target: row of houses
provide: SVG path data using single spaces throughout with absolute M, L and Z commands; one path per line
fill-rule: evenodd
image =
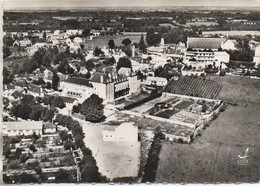
M 14 121 L 13 122 L 9 121 L 7 122 L 3 122 L 2 129 L 3 136 L 4 135 L 11 136 L 24 135 L 26 135 L 25 136 L 34 134 L 41 135 L 44 133 L 47 134 L 55 133 L 57 130 L 57 129 L 56 125 L 49 123 L 43 123 L 43 121 L 24 121 L 20 122 Z

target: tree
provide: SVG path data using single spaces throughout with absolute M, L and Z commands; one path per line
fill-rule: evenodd
M 84 37 L 90 36 L 91 35 L 90 30 L 91 29 L 83 29 L 82 34 Z
M 36 148 L 32 143 L 29 148 L 31 151 L 36 152 L 38 150 Z
M 20 169 L 21 168 L 20 163 L 18 160 L 11 160 L 7 165 L 7 169 Z
M 88 71 L 93 69 L 93 67 L 95 67 L 93 60 L 94 59 L 88 59 L 90 60 L 86 61 L 85 65 L 88 70 Z
M 64 148 L 67 150 L 71 149 L 74 144 L 71 140 L 66 140 L 64 143 Z
M 115 59 L 113 58 L 115 57 L 110 57 L 112 58 L 106 59 L 103 63 L 103 64 L 108 65 L 112 65 L 116 63 Z
M 105 112 L 103 110 L 104 106 L 102 105 L 103 99 L 98 96 L 94 94 L 93 94 L 83 102 L 80 109 L 80 113 L 84 115 L 86 118 L 86 120 L 90 121 L 97 122 L 103 119 L 104 117 L 103 113 Z
M 96 47 L 93 53 L 94 56 L 99 56 L 104 54 L 104 52 L 98 47 Z
M 34 176 L 30 174 L 24 173 L 20 174 L 20 175 L 15 177 L 14 182 L 23 183 L 37 183 L 38 181 L 38 179 Z
M 95 160 L 91 154 L 85 155 L 87 154 L 84 154 L 83 158 L 80 164 L 81 173 L 81 177 L 83 182 L 100 182 L 101 180 L 101 176 L 99 172 L 98 173 L 98 168 Z
M 54 107 L 64 108 L 65 106 L 65 104 L 62 98 L 58 96 L 57 96 L 53 98 L 51 102 L 51 106 Z
M 72 181 L 71 178 L 71 176 L 68 171 L 66 171 L 61 169 L 56 173 L 55 180 L 57 183 L 68 183 Z
M 31 112 L 32 110 L 29 105 L 25 104 L 18 104 L 20 105 L 13 106 L 12 112 L 15 117 L 21 117 L 23 119 L 29 119 L 30 117 Z
M 52 85 L 52 87 L 55 91 L 56 90 L 58 89 L 59 81 L 59 76 L 58 76 L 56 71 L 53 71 Z
M 50 82 L 47 82 L 45 87 L 48 89 L 51 89 L 52 85 Z
M 161 39 L 161 35 L 157 34 L 153 34 L 153 36 L 152 34 L 150 38 L 147 38 L 147 44 L 151 46 L 154 46 L 160 43 Z
M 132 45 L 131 44 L 131 40 L 129 38 L 125 38 L 127 39 L 122 40 L 122 44 L 126 46 Z
M 114 49 L 115 47 L 115 45 L 114 40 L 109 40 L 108 44 L 110 49 Z
M 32 120 L 39 121 L 41 119 L 42 111 L 39 109 L 35 110 L 32 110 L 31 115 L 30 113 L 30 117 Z
M 144 76 L 142 72 L 140 71 L 138 71 L 136 75 L 137 75 L 138 79 L 141 79 L 141 82 L 143 80 Z
M 9 84 L 9 83 L 13 82 L 14 75 L 4 66 L 3 69 L 3 83 L 5 84 Z
M 61 130 L 60 132 L 59 130 L 59 135 L 62 141 L 66 141 L 67 140 L 69 136 L 67 131 L 65 130 Z
M 121 57 L 118 62 L 116 67 L 118 71 L 121 67 L 124 67 L 131 68 L 132 66 L 131 62 L 128 57 Z
M 46 67 L 49 67 L 51 63 L 50 57 L 48 55 L 44 55 L 42 59 L 42 65 Z
M 37 81 L 33 80 L 33 83 L 37 85 L 44 85 L 45 83 L 44 79 L 43 78 L 39 78 Z
M 43 121 L 52 121 L 52 120 L 54 116 L 54 111 L 52 110 L 47 110 L 44 115 L 43 117 Z
M 138 46 L 139 44 L 139 50 L 143 51 L 141 52 L 146 52 L 146 44 L 145 43 L 143 34 L 142 33 Z
M 12 53 L 9 47 L 4 46 L 3 49 L 3 57 L 4 59 L 11 55 Z
M 17 148 L 15 152 L 15 155 L 16 159 L 19 159 L 22 154 L 22 150 L 23 151 L 21 148 Z
M 43 40 L 46 40 L 47 36 L 46 38 L 46 32 L 44 30 L 43 35 Z
M 79 113 L 80 111 L 80 105 L 74 105 L 72 109 L 72 112 L 75 113 Z
M 132 55 L 132 50 L 130 46 L 127 46 L 123 48 L 122 51 L 129 57 L 133 56 Z

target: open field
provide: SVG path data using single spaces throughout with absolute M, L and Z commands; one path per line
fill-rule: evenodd
M 133 36 L 119 35 L 117 36 L 100 36 L 96 38 L 95 38 L 92 40 L 87 40 L 86 45 L 85 43 L 85 47 L 90 48 L 93 46 L 94 48 L 98 46 L 102 48 L 105 46 L 108 47 L 108 43 L 110 39 L 114 40 L 116 46 L 120 46 L 122 41 L 123 40 L 127 38 L 129 38 L 132 42 L 133 43 L 138 43 L 140 39 L 141 36 Z
M 207 77 L 218 82 L 223 86 L 217 98 L 233 103 L 237 103 L 237 106 L 229 105 L 224 113 L 221 113 L 218 118 L 211 122 L 209 127 L 203 131 L 202 136 L 198 137 L 190 144 L 179 144 L 167 142 L 163 142 L 160 158 L 159 165 L 157 172 L 156 182 L 258 182 L 260 177 L 259 167 L 260 165 L 260 134 L 260 118 L 259 114 L 260 106 L 260 80 L 236 77 L 229 76 L 223 77 L 215 76 L 217 77 Z M 241 160 L 237 155 L 244 156 L 248 147 L 248 156 Z M 243 161 L 244 165 L 238 165 Z
M 82 120 L 82 125 L 85 135 L 84 142 L 86 147 L 90 148 L 97 163 L 98 168 L 100 173 L 110 179 L 122 177 L 137 177 L 139 168 L 140 158 L 140 142 L 103 142 L 102 137 L 103 125 L 97 124 L 93 124 L 83 121 Z

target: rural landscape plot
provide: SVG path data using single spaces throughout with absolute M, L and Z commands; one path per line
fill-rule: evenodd
M 259 103 L 259 80 L 246 79 L 234 77 L 225 77 L 216 79 L 223 87 L 219 94 L 220 98 L 238 105 L 228 105 L 227 109 L 217 118 L 211 123 L 210 127 L 205 130 L 202 135 L 192 143 L 188 145 L 176 144 L 172 144 L 168 142 L 164 142 L 162 147 L 156 181 L 179 182 L 259 182 L 259 163 L 260 147 L 258 142 L 260 139 L 258 134 L 260 129 L 258 112 L 260 108 L 258 103 Z M 247 161 L 247 165 L 239 165 L 240 158 L 237 155 L 243 156 L 249 148 Z M 199 171 L 200 175 L 196 175 Z M 168 163 L 173 161 L 173 164 Z

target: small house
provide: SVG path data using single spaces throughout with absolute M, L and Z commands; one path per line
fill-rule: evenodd
M 44 124 L 43 125 L 43 132 L 46 133 L 55 133 L 57 130 L 57 126 L 54 124 L 50 123 L 46 123 Z

